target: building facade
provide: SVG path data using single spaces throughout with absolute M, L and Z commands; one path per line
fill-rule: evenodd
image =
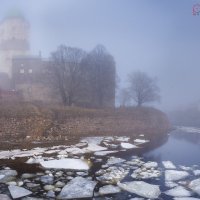
M 10 15 L 1 21 L 0 26 L 0 72 L 8 74 L 9 77 L 12 78 L 12 59 L 16 56 L 23 56 L 28 54 L 30 49 L 29 40 L 29 28 L 30 28 L 28 23 L 23 16 L 19 15 Z

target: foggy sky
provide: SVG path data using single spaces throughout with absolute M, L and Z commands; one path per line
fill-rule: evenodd
M 33 54 L 37 54 L 41 50 L 43 57 L 49 57 L 49 53 L 55 50 L 59 44 L 63 44 L 74 47 L 79 47 L 89 51 L 98 44 L 104 44 L 107 49 L 115 58 L 118 74 L 121 80 L 120 86 L 126 86 L 126 78 L 128 73 L 137 70 L 145 71 L 150 75 L 158 78 L 158 84 L 161 89 L 161 93 L 162 101 L 157 106 L 164 110 L 172 109 L 189 103 L 198 102 L 200 99 L 200 55 L 200 16 L 192 16 L 192 6 L 200 1 L 196 0 L 91 0 L 0 0 L 0 16 L 1 20 L 11 9 L 18 9 L 25 15 L 31 26 L 31 50 Z

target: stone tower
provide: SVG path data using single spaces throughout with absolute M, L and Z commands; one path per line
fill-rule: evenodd
M 16 12 L 10 14 L 0 22 L 0 72 L 7 73 L 11 79 L 12 69 L 12 59 L 17 56 L 23 56 L 28 54 L 30 49 L 29 42 L 29 24 L 21 14 Z

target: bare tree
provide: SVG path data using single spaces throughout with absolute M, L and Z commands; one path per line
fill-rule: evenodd
M 52 63 L 52 70 L 54 77 L 55 81 L 54 83 L 60 94 L 64 105 L 66 105 L 70 106 L 77 102 L 79 99 L 79 95 L 81 90 L 82 80 L 82 73 L 81 69 L 80 64 L 83 58 L 86 54 L 82 49 L 69 47 L 62 45 L 58 47 L 57 51 L 53 52 L 51 57 Z
M 88 92 L 87 95 L 88 100 L 90 105 L 97 107 L 101 107 L 114 106 L 115 100 L 116 75 L 115 68 L 115 62 L 113 56 L 109 54 L 106 50 L 104 46 L 100 45 L 98 45 L 93 49 L 95 50 L 91 51 L 83 61 L 82 63 L 86 76 L 85 74 L 86 79 Z
M 142 106 L 142 104 L 159 100 L 160 98 L 159 93 L 159 89 L 156 83 L 156 79 L 154 79 L 148 76 L 146 73 L 138 71 L 139 72 L 134 72 L 130 74 L 128 78 L 129 82 L 129 88 L 128 88 L 131 98 L 136 102 L 138 106 Z

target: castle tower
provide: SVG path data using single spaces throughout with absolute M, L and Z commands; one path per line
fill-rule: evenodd
M 11 79 L 12 69 L 12 59 L 17 56 L 23 56 L 28 54 L 30 49 L 29 44 L 29 25 L 25 19 L 20 13 L 14 12 L 10 14 L 0 22 L 0 72 L 3 72 L 8 74 Z

